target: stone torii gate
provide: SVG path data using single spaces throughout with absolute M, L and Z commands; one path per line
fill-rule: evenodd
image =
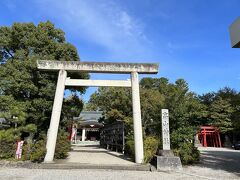
M 133 116 L 134 132 L 135 163 L 142 163 L 144 158 L 143 143 L 142 128 L 141 113 L 140 104 L 139 85 L 138 74 L 154 74 L 158 73 L 159 64 L 141 63 L 117 63 L 95 62 L 66 61 L 39 60 L 37 62 L 38 69 L 42 70 L 55 71 L 59 71 L 58 79 L 57 84 L 53 106 L 50 125 L 48 132 L 46 148 L 47 150 L 44 162 L 52 162 L 54 157 L 57 136 L 60 118 L 63 100 L 64 94 L 65 86 L 103 86 L 126 87 L 131 87 L 132 89 Z M 67 78 L 67 71 L 74 71 L 96 73 L 104 73 L 131 74 L 131 81 L 127 80 L 95 80 L 77 79 L 73 79 Z

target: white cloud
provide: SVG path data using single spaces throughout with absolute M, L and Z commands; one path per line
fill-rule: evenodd
M 144 55 L 145 59 L 147 54 L 151 54 L 151 50 L 147 47 L 150 41 L 147 38 L 144 32 L 144 26 L 142 22 L 138 19 L 132 15 L 126 10 L 122 7 L 117 4 L 110 1 L 103 0 L 97 1 L 85 1 L 81 0 L 61 1 L 63 2 L 55 1 L 39 1 L 40 6 L 43 12 L 48 14 L 52 17 L 56 18 L 64 24 L 64 26 L 69 27 L 71 31 L 80 36 L 86 40 L 101 46 L 107 50 L 114 57 L 130 57 L 134 56 L 138 58 L 143 57 Z
M 123 11 L 119 14 L 119 18 L 117 23 L 115 24 L 120 28 L 128 35 L 133 35 L 134 30 L 136 30 L 137 29 L 134 23 L 131 18 L 127 13 L 128 12 Z

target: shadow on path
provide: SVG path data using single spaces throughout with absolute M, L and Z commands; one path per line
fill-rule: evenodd
M 227 171 L 231 173 L 233 173 L 239 176 L 240 176 L 240 151 L 238 150 L 234 150 L 226 148 L 201 148 L 203 147 L 199 148 L 201 155 L 200 159 L 200 163 L 195 165 L 196 166 L 214 169 L 215 170 L 222 170 Z

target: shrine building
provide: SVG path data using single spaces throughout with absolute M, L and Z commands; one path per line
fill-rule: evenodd
M 78 124 L 77 129 L 77 139 L 81 141 L 99 141 L 100 139 L 100 128 L 102 128 L 104 126 L 102 122 L 101 124 L 99 121 L 103 116 L 103 112 L 101 111 L 82 111 L 79 116 L 74 118 L 75 123 Z

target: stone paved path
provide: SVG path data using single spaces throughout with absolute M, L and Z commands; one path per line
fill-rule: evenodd
M 73 150 L 69 153 L 69 157 L 65 160 L 60 161 L 63 163 L 76 163 L 87 164 L 106 165 L 132 165 L 136 164 L 125 157 L 120 153 L 112 151 L 109 151 L 105 149 L 99 147 L 99 145 L 89 144 L 85 144 L 81 145 L 74 145 L 72 146 Z

